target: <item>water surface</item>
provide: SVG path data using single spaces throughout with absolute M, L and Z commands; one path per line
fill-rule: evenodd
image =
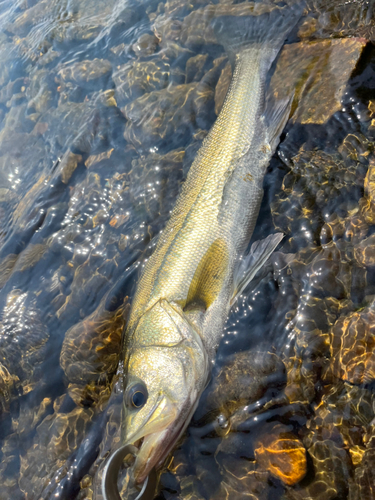
M 104 460 L 118 444 L 122 389 L 116 377 L 122 334 L 138 274 L 166 222 L 197 150 L 220 110 L 232 72 L 223 48 L 216 42 L 209 23 L 216 15 L 243 15 L 272 8 L 278 2 L 111 0 L 2 0 L 0 10 L 0 499 L 100 499 L 98 485 Z M 374 300 L 375 296 L 375 164 L 373 140 L 375 132 L 375 36 L 373 2 L 310 1 L 270 75 L 271 92 L 280 99 L 295 89 L 293 113 L 264 180 L 265 194 L 253 241 L 279 230 L 286 234 L 279 252 L 248 288 L 228 320 L 210 381 L 185 436 L 161 473 L 159 499 L 362 499 L 375 498 Z

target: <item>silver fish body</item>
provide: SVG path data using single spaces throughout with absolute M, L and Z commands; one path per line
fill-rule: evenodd
M 192 280 L 199 264 L 214 243 L 218 242 L 211 258 L 228 258 L 220 292 L 204 314 L 201 329 L 201 338 L 211 361 L 214 357 L 230 307 L 230 300 L 233 295 L 233 274 L 239 258 L 245 251 L 255 225 L 263 195 L 263 178 L 273 151 L 271 147 L 263 114 L 265 80 L 268 68 L 261 50 L 248 49 L 241 52 L 238 56 L 231 85 L 221 112 L 205 140 L 192 165 L 169 221 L 161 234 L 156 248 L 146 265 L 139 282 L 133 302 L 129 323 L 129 336 L 127 340 L 131 345 L 133 329 L 142 315 L 161 299 L 185 306 Z
M 161 464 L 188 424 L 207 382 L 215 355 L 231 305 L 246 281 L 242 276 L 244 270 L 250 280 L 250 271 L 241 259 L 247 247 L 255 226 L 263 194 L 263 178 L 289 114 L 290 104 L 284 101 L 265 110 L 265 85 L 267 74 L 291 27 L 295 25 L 299 13 L 286 14 L 281 8 L 261 22 L 257 18 L 236 20 L 232 37 L 230 33 L 230 20 L 224 19 L 215 28 L 225 45 L 234 66 L 233 78 L 220 114 L 203 143 L 191 167 L 168 223 L 159 237 L 155 250 L 145 266 L 139 281 L 133 301 L 125 338 L 123 432 L 123 442 L 141 446 L 133 470 L 135 481 L 142 482 L 152 468 Z M 279 236 L 259 248 L 255 260 L 262 263 L 280 240 Z

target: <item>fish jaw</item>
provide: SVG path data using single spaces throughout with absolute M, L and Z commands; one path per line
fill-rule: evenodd
M 166 442 L 170 433 L 170 428 L 176 420 L 178 412 L 176 405 L 163 395 L 156 403 L 146 423 L 139 429 L 135 432 L 125 437 L 125 442 L 136 445 L 142 440 L 142 443 L 133 468 L 133 475 L 136 483 L 140 483 L 144 481 L 153 468 L 165 459 Z M 130 429 L 133 427 L 132 422 L 130 417 L 129 425 Z
M 166 456 L 165 452 L 168 447 L 164 444 L 167 439 L 168 433 L 168 429 L 145 436 L 133 468 L 133 475 L 134 479 L 137 484 L 143 483 L 153 468 L 156 467 L 165 460 Z
M 190 420 L 196 409 L 199 399 L 197 398 L 188 411 L 184 412 L 174 418 L 171 418 L 171 423 L 164 430 L 145 436 L 133 467 L 133 475 L 134 479 L 137 484 L 143 483 L 154 467 L 157 468 L 162 465 L 165 460 L 174 447 L 174 446 L 183 433 L 190 422 Z

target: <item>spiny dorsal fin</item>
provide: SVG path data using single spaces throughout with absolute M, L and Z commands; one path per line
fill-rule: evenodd
M 223 238 L 217 238 L 211 245 L 199 263 L 189 288 L 185 309 L 194 304 L 203 304 L 206 310 L 214 302 L 221 290 L 226 276 L 228 266 L 229 256 L 228 249 L 226 243 Z
M 248 255 L 243 258 L 238 267 L 234 275 L 234 293 L 231 302 L 231 306 L 235 303 L 239 296 L 250 282 L 258 271 L 266 262 L 277 246 L 284 237 L 284 233 L 277 233 L 271 235 L 264 239 L 255 242 L 252 246 Z

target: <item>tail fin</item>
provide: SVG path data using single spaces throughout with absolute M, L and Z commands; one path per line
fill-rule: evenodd
M 260 49 L 267 49 L 270 53 L 270 65 L 281 48 L 290 31 L 294 28 L 301 16 L 304 8 L 304 3 L 300 2 L 291 6 L 287 6 L 282 8 L 276 7 L 270 11 L 259 15 L 235 16 L 228 15 L 215 18 L 212 22 L 213 29 L 217 39 L 224 47 L 230 59 L 233 67 L 236 59 L 236 55 L 246 48 L 254 46 Z

